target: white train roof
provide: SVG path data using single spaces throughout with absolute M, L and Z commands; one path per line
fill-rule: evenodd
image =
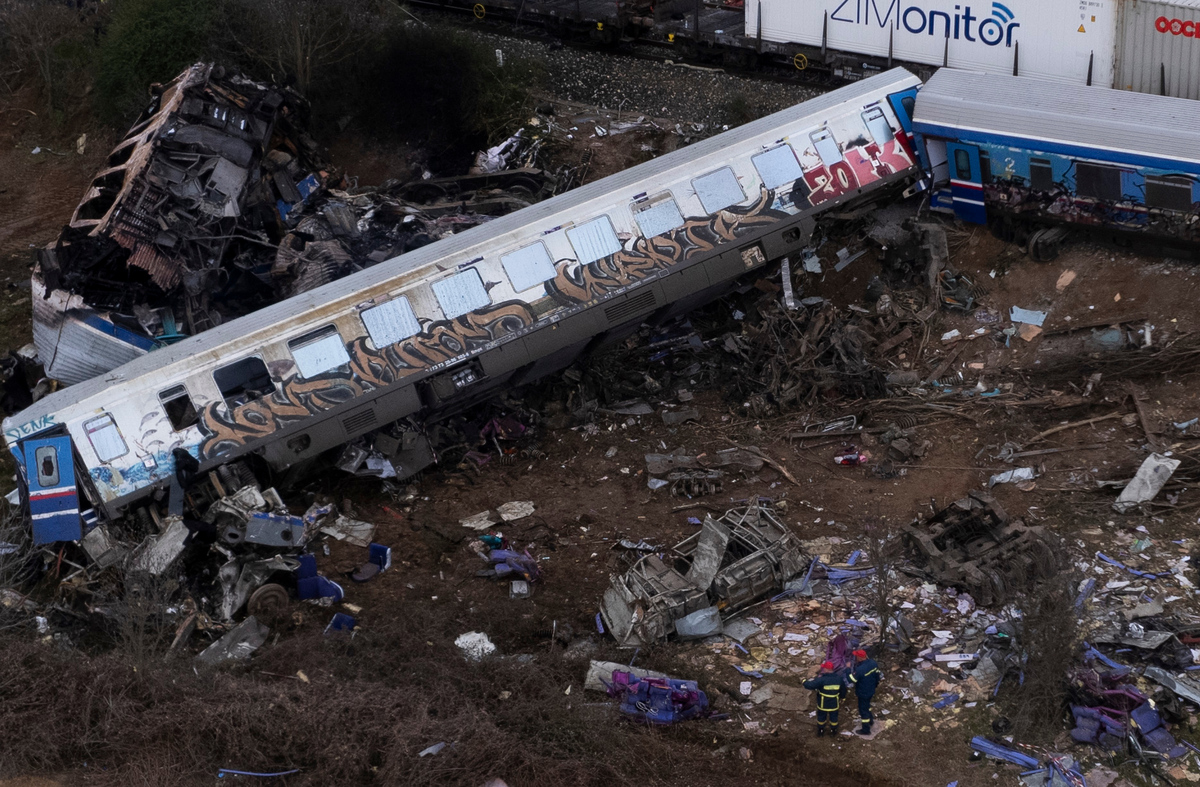
M 929 79 L 918 95 L 914 120 L 917 131 L 927 131 L 923 126 L 935 126 L 968 132 L 975 131 L 1080 148 L 1200 165 L 1200 101 L 1094 87 L 1084 87 L 1037 79 L 944 68 Z
M 4 423 L 27 423 L 78 404 L 114 386 L 122 387 L 142 376 L 160 370 L 160 382 L 183 377 L 165 367 L 187 363 L 188 367 L 217 365 L 254 352 L 250 348 L 278 340 L 282 336 L 362 302 L 364 295 L 405 276 L 398 283 L 413 282 L 409 275 L 422 277 L 448 271 L 481 255 L 490 256 L 516 242 L 568 222 L 587 220 L 631 199 L 637 190 L 647 190 L 690 171 L 698 174 L 720 167 L 732 156 L 731 148 L 756 143 L 766 145 L 776 142 L 783 129 L 793 130 L 810 118 L 813 125 L 844 103 L 860 102 L 864 95 L 891 93 L 919 85 L 919 80 L 903 68 L 895 68 L 678 150 L 632 168 L 399 256 L 334 282 L 277 303 L 138 358 L 104 374 L 53 393 Z

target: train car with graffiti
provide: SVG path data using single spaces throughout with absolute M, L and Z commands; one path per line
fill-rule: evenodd
M 920 82 L 909 72 L 896 68 L 332 282 L 135 359 L 114 370 L 47 396 L 4 422 L 5 439 L 22 470 L 22 494 L 29 503 L 37 542 L 79 539 L 84 521 L 113 519 L 149 504 L 180 510 L 188 479 L 249 457 L 278 471 L 364 436 L 386 455 L 400 477 L 409 476 L 435 460 L 424 430 L 432 419 L 564 367 L 591 347 L 627 334 L 643 322 L 668 319 L 725 292 L 736 279 L 806 245 L 816 220 L 832 208 L 882 199 L 913 184 L 920 175 L 909 132 L 913 98 Z
M 963 221 L 992 225 L 1003 238 L 1022 235 L 1034 259 L 1053 259 L 1068 226 L 1086 227 L 1125 235 L 1133 233 L 1192 248 L 1200 239 L 1200 101 L 1098 88 L 1071 86 L 1025 78 L 943 69 L 928 80 L 917 98 L 913 126 L 918 147 L 932 166 L 934 206 L 945 206 Z

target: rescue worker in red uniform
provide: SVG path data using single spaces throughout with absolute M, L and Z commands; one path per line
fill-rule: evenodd
M 821 664 L 819 674 L 803 684 L 806 689 L 817 691 L 817 704 L 818 737 L 824 736 L 827 731 L 831 734 L 837 734 L 839 721 L 838 716 L 841 696 L 846 687 L 841 677 L 834 673 L 834 663 L 827 661 Z
M 854 687 L 857 698 L 861 728 L 855 732 L 860 735 L 870 735 L 873 721 L 870 705 L 881 677 L 876 660 L 869 658 L 865 650 L 855 650 L 852 654 L 856 661 L 856 665 L 849 676 L 849 682 Z

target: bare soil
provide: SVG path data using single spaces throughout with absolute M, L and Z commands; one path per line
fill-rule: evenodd
M 332 612 L 300 604 L 246 669 L 200 683 L 185 668 L 154 666 L 145 678 L 126 674 L 111 696 L 145 698 L 102 740 L 74 749 L 49 736 L 46 744 L 74 751 L 74 757 L 46 759 L 44 769 L 65 784 L 210 782 L 218 766 L 256 770 L 280 767 L 267 734 L 236 751 L 247 760 L 234 762 L 203 741 L 220 719 L 199 713 L 208 696 L 215 707 L 254 706 L 230 725 L 333 725 L 326 750 L 314 735 L 305 768 L 285 783 L 308 784 L 357 772 L 356 782 L 478 785 L 497 775 L 512 785 L 608 783 L 699 785 L 743 784 L 914 787 L 958 782 L 963 787 L 1015 782 L 1014 770 L 969 759 L 971 734 L 985 733 L 998 710 L 986 703 L 936 714 L 885 692 L 878 704 L 894 723 L 873 741 L 815 739 L 809 713 L 741 708 L 736 674 L 705 646 L 664 644 L 629 654 L 596 632 L 597 605 L 611 575 L 627 565 L 615 544 L 621 537 L 668 545 L 695 531 L 691 519 L 759 494 L 785 504 L 785 520 L 804 539 L 836 535 L 852 548 L 870 517 L 902 523 L 980 488 L 991 474 L 1010 468 L 990 457 L 1007 441 L 1023 442 L 1054 426 L 1130 407 L 1119 384 L 1103 384 L 1088 400 L 1079 397 L 1085 378 L 1045 385 L 1038 340 L 1005 339 L 976 317 L 940 311 L 926 332 L 889 355 L 895 366 L 927 373 L 958 346 L 942 342 L 943 332 L 992 331 L 971 340 L 947 372 L 956 390 L 943 400 L 953 411 L 921 413 L 918 434 L 934 443 L 929 453 L 898 478 L 878 479 L 867 469 L 833 465 L 840 441 L 804 444 L 786 437 L 804 424 L 851 413 L 871 415 L 872 402 L 827 401 L 810 410 L 757 420 L 719 388 L 697 392 L 700 421 L 669 428 L 656 416 L 597 415 L 594 430 L 538 426 L 518 447 L 539 451 L 474 467 L 442 465 L 413 484 L 414 498 L 388 494 L 377 481 L 322 478 L 310 491 L 351 502 L 356 516 L 379 524 L 376 540 L 395 549 L 395 567 L 368 584 L 344 583 L 362 628 L 355 642 L 332 645 L 320 633 Z M 1197 330 L 1195 266 L 1091 242 L 1074 242 L 1055 263 L 1037 264 L 979 229 L 957 228 L 951 262 L 989 290 L 981 299 L 987 311 L 1005 316 L 1011 306 L 1049 311 L 1045 330 L 1137 319 L 1173 336 Z M 1157 542 L 1195 534 L 1194 490 L 1153 517 L 1115 517 L 1110 493 L 1071 480 L 1130 478 L 1144 457 L 1147 438 L 1140 421 L 1113 419 L 1056 434 L 1036 445 L 1066 450 L 1034 459 L 1041 475 L 1031 492 L 1003 484 L 992 491 L 1009 512 L 1040 523 L 1092 550 L 1110 547 L 1118 533 L 1144 523 Z M 44 134 L 20 113 L 5 113 L 0 134 L 0 275 L 0 350 L 29 342 L 28 268 L 31 248 L 51 240 L 68 217 L 112 140 L 90 138 L 84 155 L 74 153 L 74 135 Z M 588 658 L 606 657 L 697 679 L 729 719 L 654 731 L 620 721 L 603 697 L 583 694 L 581 685 Z M 665 450 L 714 451 L 736 444 L 757 446 L 796 476 L 796 485 L 769 468 L 748 479 L 730 480 L 722 494 L 691 501 L 648 490 L 643 454 Z M 474 576 L 481 564 L 459 519 L 513 500 L 532 500 L 536 515 L 501 528 L 509 538 L 539 556 L 544 575 L 530 600 L 511 600 L 507 585 Z M 1187 452 L 1196 442 L 1170 425 L 1200 415 L 1195 368 L 1141 378 L 1149 419 L 1167 448 Z M 798 297 L 821 294 L 841 306 L 859 304 L 880 263 L 872 252 L 836 274 L 829 246 L 823 276 L 808 276 Z M 114 664 L 72 652 L 60 657 L 11 635 L 5 647 L 29 670 L 93 670 L 111 677 Z M 345 140 L 333 152 L 361 169 L 361 185 L 407 174 L 409 164 L 376 147 Z M 597 145 L 595 177 L 627 165 L 646 140 L 584 138 L 565 160 Z M 482 668 L 460 659 L 450 642 L 468 630 L 487 632 L 507 666 Z M 319 562 L 321 572 L 337 579 L 364 562 L 363 550 L 335 542 Z M 978 382 L 983 392 L 1011 382 L 1014 392 L 991 400 L 962 394 Z M 418 759 L 416 751 L 442 740 L 460 743 L 437 755 Z M 887 685 L 904 686 L 902 657 L 889 664 Z M 36 762 L 0 754 L 0 774 Z M 145 744 L 138 757 L 114 744 L 123 734 Z M 430 698 L 443 698 L 453 723 L 430 714 Z M 31 775 L 0 786 L 29 787 L 46 783 Z M 60 696 L 46 708 L 67 714 L 71 700 Z M 1066 270 L 1077 276 L 1062 292 L 1054 286 Z M 99 724 L 72 718 L 67 734 Z M 379 730 L 378 718 L 410 725 Z M 292 752 L 293 739 L 279 732 L 280 747 Z M 154 731 L 175 715 L 170 736 Z M 367 761 L 363 773 L 336 764 Z M 38 144 L 67 154 L 29 153 Z M 355 751 L 368 738 L 380 753 Z M 425 669 L 431 680 L 400 679 Z M 158 683 L 179 680 L 177 696 Z M 420 725 L 408 706 L 423 708 Z M 503 704 L 524 701 L 517 714 Z

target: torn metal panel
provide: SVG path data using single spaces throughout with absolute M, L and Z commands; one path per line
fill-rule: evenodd
M 647 554 L 638 559 L 626 574 L 613 577 L 600 605 L 602 618 L 619 645 L 638 646 L 661 640 L 677 632 L 677 622 L 686 619 L 683 628 L 690 633 L 697 619 L 688 617 L 717 606 L 723 614 L 731 614 L 765 593 L 776 590 L 808 563 L 791 531 L 770 510 L 755 503 L 742 509 L 733 509 L 718 519 L 708 518 L 700 532 L 689 537 L 668 552 Z
M 198 655 L 194 660 L 199 664 L 213 666 L 227 661 L 248 659 L 253 652 L 264 644 L 270 631 L 269 627 L 258 622 L 255 617 L 251 616 L 236 626 Z
M 144 571 L 155 576 L 160 575 L 170 568 L 183 552 L 189 531 L 181 518 L 171 518 L 167 526 L 159 536 L 148 536 L 136 550 L 130 567 L 135 571 Z

